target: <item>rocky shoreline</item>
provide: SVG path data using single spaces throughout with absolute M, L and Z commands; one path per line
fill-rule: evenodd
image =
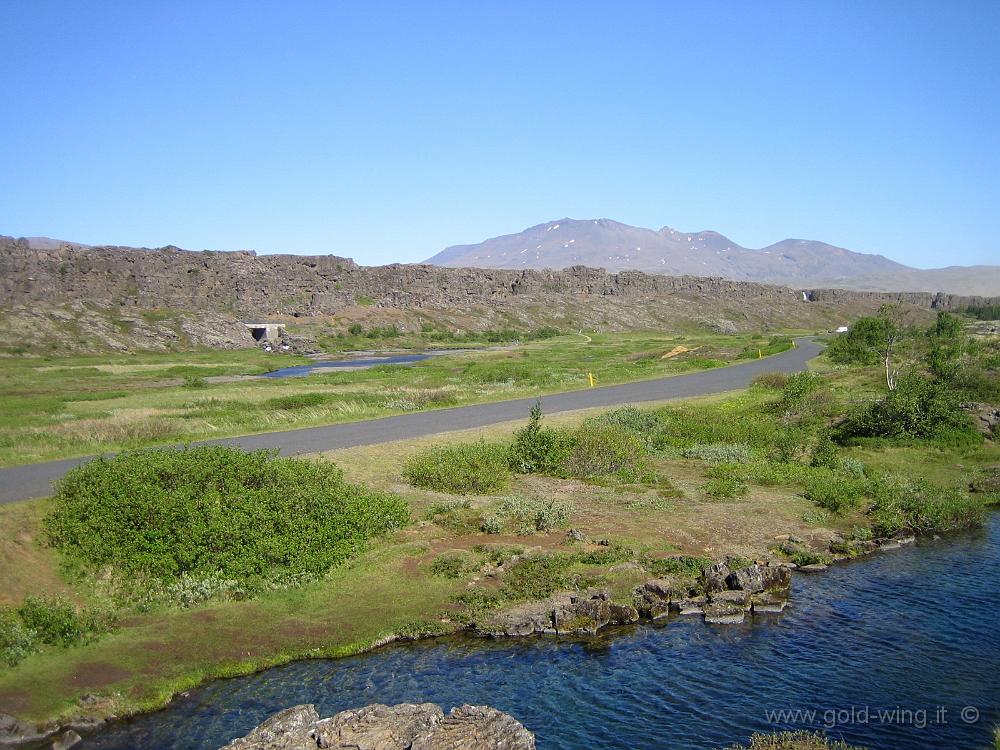
M 588 636 L 610 626 L 660 620 L 669 616 L 700 617 L 712 625 L 742 624 L 748 616 L 780 614 L 790 602 L 792 571 L 808 574 L 826 571 L 831 564 L 854 560 L 880 552 L 896 550 L 917 541 L 915 535 L 903 533 L 892 537 L 867 540 L 848 540 L 833 534 L 826 545 L 828 561 L 801 565 L 773 560 L 749 561 L 729 556 L 712 564 L 694 581 L 671 577 L 649 578 L 631 590 L 631 601 L 614 601 L 606 588 L 592 588 L 574 592 L 566 592 L 497 612 L 464 630 L 474 635 L 489 638 L 521 637 L 543 635 Z M 67 750 L 81 741 L 79 732 L 87 733 L 120 716 L 100 714 L 101 698 L 87 695 L 81 701 L 82 715 L 66 722 L 37 724 L 0 713 L 0 748 L 45 748 Z M 782 536 L 775 552 L 790 556 L 808 549 L 803 539 Z M 392 634 L 376 641 L 357 653 L 366 653 L 397 641 L 436 637 Z M 297 749 L 302 745 L 260 745 L 260 747 Z M 452 747 L 445 745 L 420 745 L 425 748 Z

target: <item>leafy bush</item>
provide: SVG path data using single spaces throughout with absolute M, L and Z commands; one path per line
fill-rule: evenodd
M 713 463 L 748 463 L 752 457 L 750 446 L 739 444 L 716 443 L 718 444 L 697 445 L 684 450 L 683 457 L 698 459 Z
M 750 385 L 761 388 L 765 390 L 778 391 L 782 390 L 788 383 L 788 375 L 780 372 L 769 372 L 756 376 Z
M 617 427 L 630 432 L 640 439 L 650 448 L 654 447 L 657 434 L 662 427 L 662 421 L 656 411 L 642 410 L 632 406 L 625 406 L 612 409 L 596 417 L 592 417 L 585 420 L 584 425 L 605 425 Z
M 789 560 L 796 565 L 803 566 L 817 564 L 829 564 L 833 559 L 830 555 L 816 552 L 812 550 L 800 550 L 789 555 Z
M 726 750 L 866 750 L 866 748 L 851 746 L 842 741 L 829 739 L 820 734 L 816 734 L 805 731 L 787 731 L 770 734 L 761 734 L 755 733 L 750 739 L 748 746 L 734 745 Z
M 912 373 L 899 379 L 896 389 L 889 392 L 881 399 L 854 413 L 837 429 L 837 438 L 842 440 L 854 437 L 916 438 L 928 438 L 943 437 L 949 433 L 972 434 L 971 417 L 961 409 L 959 396 L 947 384 Z
M 447 552 L 440 555 L 433 560 L 430 566 L 430 571 L 432 575 L 450 579 L 456 579 L 476 568 L 474 560 L 471 560 L 469 555 L 461 552 Z
M 575 446 L 565 466 L 571 475 L 583 478 L 614 477 L 627 482 L 642 482 L 651 481 L 656 477 L 646 462 L 647 450 L 644 441 L 630 430 L 615 425 L 590 422 L 583 424 L 575 434 Z
M 869 484 L 869 493 L 873 500 L 869 515 L 874 533 L 879 536 L 890 536 L 903 529 L 919 533 L 945 532 L 980 525 L 985 520 L 986 504 L 981 498 L 970 495 L 956 488 L 942 488 L 922 479 L 911 479 L 897 475 L 882 475 L 872 479 Z
M 828 470 L 811 474 L 806 481 L 804 496 L 821 507 L 836 514 L 842 514 L 859 506 L 867 488 L 867 482 L 862 478 L 840 474 Z
M 25 627 L 30 631 L 34 632 L 39 642 L 49 645 L 70 645 L 82 639 L 89 629 L 87 621 L 79 615 L 75 606 L 67 600 L 59 597 L 33 596 L 25 599 L 24 603 L 18 608 L 17 613 Z
M 236 580 L 278 574 L 320 574 L 354 554 L 369 538 L 400 527 L 409 520 L 406 503 L 394 494 L 345 483 L 339 469 L 331 463 L 287 458 L 265 451 L 248 452 L 222 446 L 138 451 L 93 460 L 70 471 L 58 486 L 53 508 L 43 522 L 47 541 L 64 552 L 68 560 L 90 570 L 108 567 L 126 577 L 174 580 L 187 573 L 201 576 L 215 574 Z
M 766 344 L 752 344 L 748 345 L 738 353 L 736 359 L 754 359 L 763 356 L 768 356 L 782 352 L 792 348 L 793 342 L 789 336 L 772 336 Z
M 193 375 L 184 376 L 183 387 L 193 389 L 202 389 L 207 388 L 208 384 L 206 380 L 202 377 Z
M 534 473 L 559 475 L 574 446 L 573 436 L 565 431 L 541 426 L 542 415 L 540 403 L 536 402 L 531 408 L 527 425 L 516 432 L 509 453 L 509 460 L 512 471 L 525 474 Z
M 508 448 L 502 444 L 480 441 L 475 443 L 468 443 L 430 448 L 410 458 L 404 465 L 403 474 L 412 485 L 437 491 L 458 494 L 485 494 L 501 490 L 508 485 L 510 477 Z
M 702 492 L 714 498 L 725 499 L 733 498 L 746 495 L 748 491 L 747 485 L 743 482 L 737 479 L 730 477 L 723 477 L 721 478 L 712 478 L 701 487 Z
M 0 611 L 0 662 L 10 666 L 14 666 L 28 656 L 38 650 L 39 642 L 36 632 L 27 627 L 13 608 L 3 607 Z
M 265 408 L 284 410 L 293 410 L 311 407 L 319 406 L 328 401 L 330 397 L 326 394 L 317 392 L 308 392 L 304 393 L 296 394 L 272 398 L 264 401 L 262 405 Z
M 574 555 L 563 553 L 525 557 L 510 567 L 503 577 L 500 593 L 503 598 L 511 601 L 543 599 L 560 590 L 574 587 L 575 582 L 568 573 L 576 559 Z
M 643 560 L 643 564 L 655 577 L 678 576 L 685 578 L 696 578 L 702 574 L 703 570 L 711 566 L 712 562 L 709 558 L 690 556 L 677 556 L 666 558 L 647 558 Z
M 529 534 L 538 531 L 545 532 L 566 524 L 574 508 L 571 504 L 553 499 L 547 500 L 533 497 L 511 496 L 503 499 L 494 511 L 483 519 L 481 528 L 485 533 L 500 534 L 511 520 L 516 523 L 516 533 Z
M 830 341 L 823 353 L 834 363 L 870 366 L 878 363 L 892 322 L 884 316 L 871 316 L 862 318 L 855 322 L 846 333 L 839 334 Z

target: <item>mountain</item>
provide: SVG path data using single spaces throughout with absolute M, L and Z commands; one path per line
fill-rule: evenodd
M 672 275 L 718 276 L 729 279 L 783 284 L 795 287 L 833 287 L 865 290 L 946 292 L 956 294 L 991 295 L 1000 293 L 1000 266 L 952 267 L 927 270 L 917 270 L 879 255 L 860 253 L 814 240 L 787 239 L 760 249 L 745 248 L 714 230 L 688 233 L 665 227 L 659 230 L 635 227 L 608 219 L 578 220 L 568 218 L 537 225 L 518 233 L 492 238 L 478 244 L 450 246 L 425 262 L 448 267 L 527 268 L 563 268 L 580 265 L 605 268 L 609 271 L 635 270 Z

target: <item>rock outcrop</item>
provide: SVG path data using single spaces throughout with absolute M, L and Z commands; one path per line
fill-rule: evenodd
M 238 316 L 280 316 L 305 317 L 380 310 L 476 311 L 486 325 L 516 317 L 529 321 L 559 311 L 578 322 L 610 329 L 649 326 L 670 318 L 688 320 L 722 330 L 746 329 L 763 325 L 822 324 L 833 319 L 848 320 L 891 300 L 944 309 L 970 304 L 997 304 L 997 300 L 917 293 L 889 294 L 832 290 L 799 291 L 787 287 L 711 277 L 669 276 L 632 271 L 610 272 L 578 265 L 561 271 L 452 268 L 416 264 L 363 267 L 348 258 L 333 256 L 257 255 L 251 252 L 196 252 L 167 247 L 153 250 L 122 247 L 85 247 L 66 245 L 52 249 L 34 249 L 23 239 L 0 237 L 0 308 L 51 302 L 86 302 L 123 308 L 210 311 Z
M 311 750 L 315 748 L 350 750 L 533 750 L 535 746 L 534 735 L 512 717 L 491 707 L 464 705 L 453 709 L 447 715 L 434 703 L 388 705 L 379 704 L 343 711 L 329 718 L 320 719 L 314 705 L 295 706 L 272 716 L 245 736 L 228 743 L 222 750 Z

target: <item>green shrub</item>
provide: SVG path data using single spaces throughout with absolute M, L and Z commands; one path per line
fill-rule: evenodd
M 812 550 L 800 550 L 789 555 L 789 560 L 796 565 L 803 566 L 817 564 L 830 564 L 833 559 L 830 555 L 816 552 Z
M 471 559 L 468 554 L 460 552 L 447 552 L 440 555 L 433 560 L 430 566 L 430 571 L 432 575 L 450 579 L 456 579 L 475 569 L 475 561 Z
M 7 607 L 0 607 L 0 662 L 13 667 L 28 656 L 38 650 L 39 642 L 38 634 L 26 626 L 15 609 Z
M 262 405 L 265 408 L 284 410 L 293 410 L 319 406 L 328 401 L 330 397 L 326 394 L 317 392 L 307 392 L 305 393 L 295 394 L 272 398 L 264 401 Z
M 562 430 L 541 426 L 542 415 L 540 403 L 536 402 L 531 408 L 527 425 L 516 432 L 509 453 L 509 460 L 512 471 L 525 474 L 536 473 L 554 475 L 562 474 L 565 463 L 573 449 L 574 443 L 572 435 Z
M 616 542 L 614 543 L 600 546 L 596 549 L 585 551 L 578 553 L 578 559 L 581 563 L 589 565 L 613 565 L 629 561 L 635 558 L 636 552 L 629 546 Z
M 787 731 L 770 734 L 760 734 L 756 733 L 750 737 L 749 746 L 734 745 L 726 750 L 867 750 L 862 747 L 850 746 L 842 741 L 829 739 L 820 734 L 816 734 L 805 731 Z
M 788 375 L 780 372 L 769 372 L 756 376 L 750 384 L 765 390 L 778 391 L 784 389 L 788 382 Z
M 457 494 L 485 494 L 501 490 L 508 485 L 510 477 L 508 450 L 503 444 L 480 441 L 471 443 L 434 447 L 417 454 L 406 461 L 403 471 L 404 476 L 412 485 L 441 492 Z
M 705 445 L 701 444 L 685 449 L 683 453 L 684 457 L 698 459 L 713 463 L 737 464 L 750 462 L 752 456 L 750 447 L 743 444 L 734 444 L 718 443 Z
M 625 406 L 610 410 L 598 416 L 586 419 L 583 425 L 607 425 L 617 427 L 632 433 L 646 444 L 648 448 L 654 447 L 658 433 L 662 427 L 662 422 L 658 413 L 654 411 L 639 409 L 633 406 Z
M 353 336 L 359 336 L 363 334 L 364 330 L 363 326 L 359 323 L 354 323 L 348 327 L 348 333 Z
M 511 601 L 543 599 L 562 589 L 574 588 L 576 582 L 569 572 L 576 559 L 574 555 L 563 553 L 554 553 L 523 558 L 510 567 L 504 574 L 499 594 L 505 599 Z
M 203 389 L 208 387 L 208 383 L 203 377 L 192 375 L 184 376 L 183 387 L 193 389 Z
M 215 574 L 236 580 L 276 574 L 320 574 L 354 554 L 370 538 L 406 524 L 409 509 L 398 495 L 345 483 L 339 469 L 331 463 L 279 457 L 268 451 L 245 452 L 236 448 L 216 446 L 126 452 L 110 458 L 99 458 L 71 470 L 58 486 L 52 510 L 43 521 L 47 540 L 70 560 L 90 570 L 108 567 L 127 577 L 173 580 L 185 573 L 201 575 Z
M 748 491 L 747 485 L 743 482 L 737 479 L 730 477 L 712 478 L 701 487 L 701 491 L 707 495 L 720 499 L 728 499 L 746 495 Z
M 890 536 L 901 530 L 907 530 L 918 533 L 945 532 L 980 525 L 985 520 L 986 504 L 980 497 L 972 496 L 957 488 L 942 488 L 922 479 L 912 479 L 895 475 L 881 475 L 870 479 L 868 490 L 873 502 L 869 515 L 875 535 Z
M 644 558 L 643 564 L 651 574 L 657 577 L 678 576 L 693 579 L 699 577 L 705 569 L 711 566 L 712 562 L 709 558 L 682 555 L 668 558 Z
M 962 409 L 960 396 L 946 384 L 940 381 L 927 379 L 918 374 L 911 373 L 899 379 L 896 389 L 850 416 L 838 429 L 837 434 L 840 440 L 856 437 L 913 438 L 935 438 L 957 432 L 961 435 L 973 435 L 970 416 Z
M 644 442 L 630 430 L 612 424 L 586 423 L 575 434 L 575 444 L 572 452 L 566 463 L 566 468 L 570 474 L 581 478 L 614 477 L 627 482 L 647 482 L 656 478 L 646 461 L 647 450 Z
M 82 639 L 89 629 L 88 624 L 78 613 L 76 607 L 65 598 L 42 596 L 32 596 L 25 599 L 24 603 L 17 609 L 17 613 L 26 629 L 35 633 L 39 642 L 48 645 L 68 646 Z
M 806 478 L 804 496 L 821 507 L 836 514 L 841 514 L 859 507 L 867 487 L 866 481 L 862 478 L 840 474 L 828 470 L 814 472 Z
M 513 521 L 516 533 L 529 534 L 539 531 L 546 532 L 566 524 L 574 508 L 571 504 L 554 499 L 545 499 L 521 496 L 511 496 L 502 499 L 493 512 L 484 517 L 481 528 L 485 533 L 499 534 Z

